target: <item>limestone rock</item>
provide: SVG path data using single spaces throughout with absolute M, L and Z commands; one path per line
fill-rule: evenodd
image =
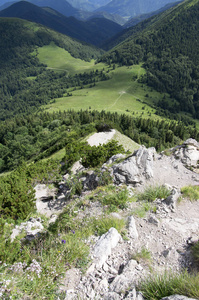
M 171 296 L 165 297 L 160 300 L 195 300 L 197 299 L 191 298 L 189 298 L 185 296 L 179 295 L 173 295 Z
M 134 217 L 132 216 L 129 217 L 129 222 L 128 226 L 129 234 L 132 239 L 138 239 L 138 234 L 136 226 Z
M 10 238 L 12 243 L 16 237 L 24 230 L 26 234 L 26 239 L 30 240 L 34 239 L 34 238 L 38 233 L 42 232 L 44 228 L 42 224 L 41 223 L 41 218 L 31 218 L 26 222 L 24 222 L 19 225 L 19 227 L 17 224 L 13 230 Z
M 120 300 L 121 299 L 119 295 L 120 294 L 118 294 L 114 292 L 110 292 L 106 294 L 103 298 L 105 300 Z
M 171 195 L 169 196 L 164 200 L 162 202 L 167 205 L 172 209 L 175 210 L 176 208 L 177 201 L 181 194 L 180 193 L 179 189 L 175 188 L 171 191 Z
M 113 155 L 106 163 L 106 165 L 109 165 L 120 159 L 125 159 L 126 156 L 123 154 L 115 154 L 117 155 Z
M 135 151 L 133 155 L 129 157 L 122 162 L 113 166 L 112 167 L 115 180 L 115 183 L 119 184 L 122 183 L 131 184 L 135 185 L 143 183 L 143 181 L 152 177 L 153 177 L 153 158 L 155 153 L 155 149 L 153 148 L 146 149 L 143 145 L 142 147 Z
M 85 169 L 83 165 L 82 165 L 80 161 L 78 161 L 74 163 L 71 169 L 71 173 L 73 174 L 77 174 L 79 172 L 83 171 Z
M 110 285 L 110 290 L 113 292 L 120 293 L 124 292 L 123 293 L 128 289 L 130 285 L 130 281 L 129 280 L 125 275 L 122 274 L 117 276 L 116 277 Z
M 189 167 L 194 166 L 192 167 L 197 167 L 199 159 L 199 144 L 196 140 L 189 138 L 191 139 L 186 140 L 183 144 L 174 148 L 174 156 L 182 161 L 182 163 Z
M 121 237 L 121 236 L 116 229 L 112 227 L 113 228 L 110 228 L 108 232 L 102 235 L 100 239 L 99 239 L 94 247 L 93 252 L 92 254 L 94 258 L 94 262 L 96 266 L 97 267 L 101 267 L 105 262 L 112 251 L 112 249 L 116 247 Z

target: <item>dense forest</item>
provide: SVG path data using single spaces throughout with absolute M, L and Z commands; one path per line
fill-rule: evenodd
M 154 146 L 159 151 L 173 146 L 185 139 L 191 137 L 197 139 L 199 138 L 199 132 L 192 126 L 185 126 L 183 122 L 146 119 L 136 118 L 122 114 L 92 111 L 81 111 L 79 112 L 70 111 L 66 112 L 49 113 L 45 112 L 26 116 L 18 116 L 9 120 L 1 121 L 0 126 L 0 171 L 12 170 L 18 167 L 25 161 L 30 161 L 34 162 L 47 157 L 71 143 L 84 137 L 93 132 L 107 130 L 111 128 L 115 128 L 131 138 L 137 143 L 146 145 L 148 147 Z
M 159 107 L 166 108 L 175 113 L 181 111 L 185 111 L 191 113 L 194 118 L 199 118 L 199 95 L 198 91 L 199 81 L 199 57 L 198 53 L 199 43 L 198 37 L 199 31 L 199 2 L 190 0 L 184 2 L 176 7 L 169 10 L 161 14 L 141 23 L 124 33 L 124 37 L 120 36 L 118 42 L 125 38 L 127 39 L 121 43 L 109 52 L 103 56 L 101 60 L 109 64 L 114 63 L 121 65 L 130 65 L 142 62 L 147 71 L 146 75 L 142 77 L 141 81 L 153 87 L 160 92 L 169 92 L 171 100 L 166 102 L 165 100 L 159 102 Z

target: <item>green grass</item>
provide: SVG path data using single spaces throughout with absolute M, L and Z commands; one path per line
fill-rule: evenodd
M 145 217 L 147 212 L 150 211 L 155 212 L 157 208 L 155 207 L 157 206 L 152 205 L 152 203 L 147 202 L 143 202 L 138 206 L 140 207 L 135 208 L 133 211 L 133 215 L 134 215 L 140 218 L 144 218 Z
M 182 274 L 165 273 L 162 275 L 157 275 L 151 276 L 147 279 L 145 281 L 141 282 L 138 288 L 141 292 L 142 290 L 143 295 L 146 300 L 159 300 L 163 298 L 164 297 L 176 294 L 194 298 L 199 299 L 199 273 L 195 275 L 194 274 L 192 275 L 185 271 L 186 272 L 180 273 Z
M 160 186 L 156 185 L 158 186 L 149 186 L 145 188 L 144 192 L 140 193 L 139 192 L 136 196 L 138 200 L 152 202 L 156 200 L 157 199 L 163 199 L 167 198 L 170 194 L 170 191 L 164 186 Z
M 92 65 L 92 63 L 83 62 L 86 66 L 83 70 L 96 69 L 100 70 L 103 68 L 109 72 L 110 79 L 106 81 L 97 82 L 95 87 L 90 88 L 78 89 L 74 91 L 70 90 L 73 96 L 58 98 L 55 103 L 52 103 L 44 107 L 46 109 L 50 111 L 55 111 L 71 109 L 78 110 L 95 109 L 99 111 L 103 110 L 112 112 L 125 113 L 131 115 L 147 117 L 160 118 L 155 114 L 155 110 L 145 103 L 153 104 L 153 101 L 157 102 L 160 98 L 160 94 L 154 91 L 149 88 L 138 83 L 136 79 L 133 79 L 134 75 L 139 73 L 143 73 L 144 69 L 139 65 L 132 66 L 131 68 L 125 67 L 117 68 L 113 70 L 102 64 Z M 82 71 L 81 64 L 77 63 L 75 58 L 73 66 L 72 58 L 70 58 L 64 68 L 70 72 L 74 73 L 78 71 Z M 57 65 L 51 63 L 49 58 L 47 65 L 50 67 Z M 59 64 L 57 68 L 63 68 L 63 65 Z M 145 97 L 147 93 L 150 97 Z M 61 52 L 67 51 L 61 49 Z M 45 62 L 41 59 L 42 62 Z
M 195 262 L 197 263 L 197 267 L 199 268 L 199 241 L 197 242 L 193 245 L 192 250 Z
M 150 265 L 152 260 L 150 251 L 148 249 L 144 248 L 142 248 L 141 251 L 139 251 L 136 253 L 132 255 L 132 259 L 136 260 L 139 263 L 143 263 L 147 265 Z
M 184 198 L 188 198 L 190 201 L 194 201 L 199 200 L 199 186 L 194 186 L 188 185 L 190 186 L 186 186 L 182 188 L 181 187 L 181 192 Z
M 37 52 L 37 56 L 40 61 L 41 62 L 47 65 L 48 69 L 51 69 L 55 71 L 64 71 L 68 72 L 69 75 L 74 75 L 74 74 L 97 69 L 100 70 L 103 68 L 104 64 L 98 64 L 97 68 L 93 59 L 89 62 L 84 61 L 80 59 L 72 57 L 70 53 L 64 49 L 57 46 L 52 42 L 50 45 L 45 46 L 37 48 L 37 50 L 33 53 L 36 54 Z

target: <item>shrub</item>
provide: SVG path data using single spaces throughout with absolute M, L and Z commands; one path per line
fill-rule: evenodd
M 91 146 L 86 143 L 81 143 L 78 141 L 71 140 L 67 145 L 65 149 L 66 149 L 66 154 L 63 160 L 63 161 L 68 169 L 69 168 L 77 161 L 81 159 L 81 161 L 84 167 L 92 167 L 94 168 L 104 163 L 112 156 L 119 153 L 123 153 L 124 149 L 122 145 L 118 145 L 118 142 L 117 142 L 113 140 L 106 144 L 97 146 Z
M 14 172 L 7 176 L 0 178 L 0 214 L 4 217 L 10 217 L 15 220 L 19 219 L 24 220 L 30 213 L 34 211 L 35 207 L 35 192 L 33 188 L 29 179 L 27 178 L 23 168 L 19 168 L 18 170 Z

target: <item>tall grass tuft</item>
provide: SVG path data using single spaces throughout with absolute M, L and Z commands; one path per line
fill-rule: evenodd
M 144 192 L 137 194 L 137 199 L 142 201 L 143 200 L 150 202 L 152 202 L 156 200 L 157 198 L 159 199 L 163 199 L 167 198 L 170 194 L 170 190 L 164 186 L 160 186 L 156 185 L 158 186 L 148 186 L 144 191 Z
M 143 294 L 144 298 L 147 300 L 158 300 L 163 298 L 164 297 L 176 294 L 183 295 L 185 296 L 194 298 L 199 299 L 199 274 L 193 275 L 190 274 L 186 271 L 182 272 L 184 273 L 178 274 L 169 273 L 165 272 L 164 274 L 151 276 L 147 279 L 145 281 L 141 282 L 138 288 Z
M 191 201 L 194 201 L 199 200 L 199 186 L 194 186 L 188 185 L 190 186 L 186 186 L 182 188 L 181 187 L 181 192 L 183 195 L 183 197 L 187 198 Z

